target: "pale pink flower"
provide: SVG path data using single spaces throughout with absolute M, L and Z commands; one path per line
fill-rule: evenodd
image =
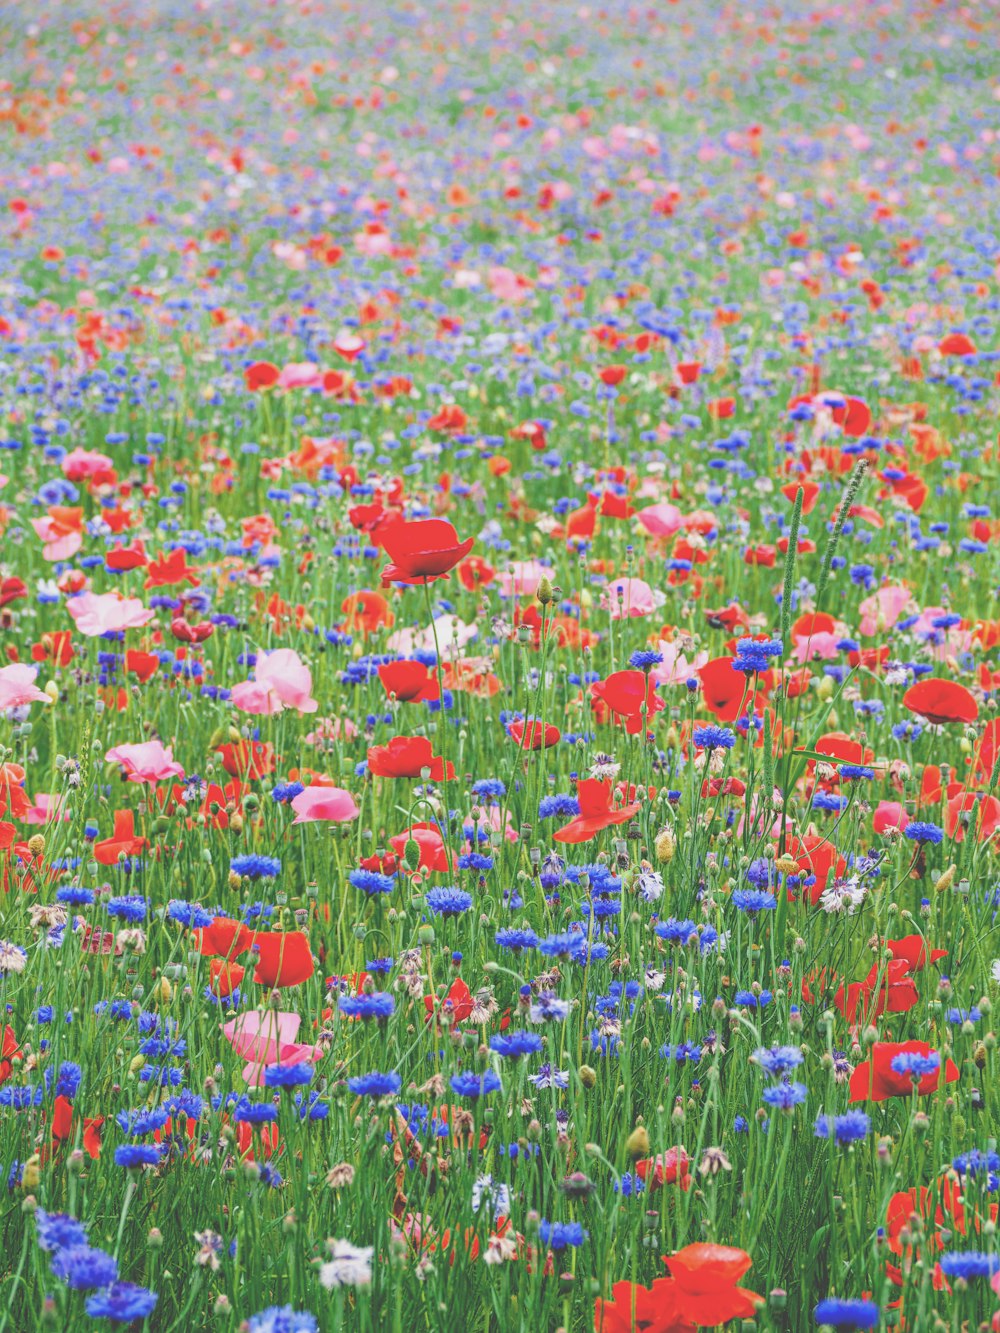
M 845 635 L 832 632 L 820 632 L 809 635 L 793 636 L 793 656 L 800 665 L 814 659 L 831 660 L 840 657 L 840 651 L 837 646 Z
M 357 734 L 357 726 L 350 718 L 333 717 L 320 719 L 315 729 L 307 734 L 304 739 L 306 744 L 320 746 L 336 741 L 342 738 L 349 741 Z
M 535 560 L 512 562 L 510 567 L 497 574 L 497 586 L 501 597 L 533 596 L 537 591 L 538 585 L 542 578 L 552 576 L 552 570 Z
M 703 651 L 698 653 L 689 661 L 681 649 L 679 641 L 660 640 L 656 649 L 663 657 L 663 662 L 654 666 L 650 672 L 650 679 L 660 685 L 682 684 L 696 675 L 697 671 L 708 662 L 708 653 Z
M 87 592 L 68 599 L 67 610 L 80 633 L 88 637 L 140 627 L 148 623 L 154 616 L 154 611 L 145 607 L 141 599 L 121 597 L 114 593 L 100 594 Z
M 263 1086 L 266 1065 L 316 1062 L 322 1055 L 322 1047 L 295 1042 L 302 1016 L 292 1012 L 269 1010 L 265 1012 L 247 1012 L 223 1025 L 223 1034 L 240 1056 L 247 1060 L 243 1075 L 249 1085 L 255 1087 Z
M 682 526 L 683 516 L 679 508 L 671 503 L 663 501 L 652 505 L 638 511 L 635 516 L 650 535 L 657 538 L 667 538 L 675 534 Z
M 637 618 L 651 614 L 656 608 L 655 596 L 651 587 L 641 579 L 625 577 L 611 580 L 602 592 L 602 608 L 610 610 L 611 620 Z
M 28 825 L 40 825 L 52 822 L 68 822 L 71 817 L 69 811 L 64 809 L 65 794 L 53 794 L 39 793 L 35 798 L 35 804 L 27 810 L 23 817 L 23 822 Z
M 114 462 L 107 456 L 101 453 L 77 447 L 65 456 L 62 462 L 62 469 L 65 477 L 71 481 L 86 480 L 100 473 L 112 471 Z
M 287 707 L 301 713 L 315 713 L 319 707 L 317 701 L 311 697 L 312 679 L 310 670 L 295 651 L 290 649 L 280 649 L 258 658 L 255 681 L 243 682 L 235 686 L 232 692 L 232 703 L 246 713 L 268 715 L 282 712 Z
M 351 794 L 341 788 L 316 785 L 307 787 L 292 800 L 291 807 L 296 813 L 295 824 L 324 821 L 338 823 L 348 822 L 358 817 L 359 811 Z
M 70 560 L 78 553 L 82 546 L 82 533 L 74 530 L 67 532 L 49 516 L 32 519 L 31 523 L 37 535 L 43 543 L 43 557 L 50 562 L 61 562 Z
M 454 642 L 462 649 L 478 635 L 477 626 L 467 624 L 448 614 L 435 617 L 434 625 L 442 657 L 447 656 Z M 386 646 L 388 652 L 395 652 L 408 657 L 419 651 L 433 651 L 435 647 L 434 631 L 429 627 L 419 630 L 404 628 L 389 635 Z
M 316 364 L 309 362 L 291 363 L 284 366 L 279 375 L 277 387 L 283 389 L 308 388 L 318 387 L 322 381 L 320 370 Z
M 858 631 L 863 635 L 873 635 L 892 628 L 912 601 L 912 595 L 908 589 L 900 585 L 890 585 L 883 587 L 860 603 L 859 609 L 861 617 Z
M 171 747 L 164 747 L 158 739 L 145 742 L 120 745 L 109 749 L 105 756 L 106 762 L 119 764 L 126 770 L 127 781 L 154 783 L 170 777 L 183 776 L 183 767 L 174 761 Z
M 14 663 L 0 669 L 0 711 L 22 706 L 35 702 L 48 702 L 48 696 L 34 684 L 39 669 L 24 664 Z

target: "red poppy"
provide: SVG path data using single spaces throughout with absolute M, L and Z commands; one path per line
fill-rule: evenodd
M 315 968 L 307 935 L 298 931 L 282 932 L 262 932 L 256 935 L 253 948 L 258 957 L 254 978 L 257 983 L 272 988 L 286 988 L 300 985 L 313 975 Z
M 387 745 L 369 747 L 367 755 L 369 770 L 374 777 L 410 779 L 421 778 L 427 769 L 429 778 L 435 781 L 454 779 L 454 767 L 449 761 L 446 772 L 444 758 L 433 755 L 431 741 L 426 737 L 394 736 Z
M 595 1303 L 594 1322 L 595 1333 L 693 1333 L 697 1326 L 683 1314 L 679 1302 L 679 1291 L 672 1279 L 667 1277 L 654 1280 L 650 1290 L 626 1280 L 615 1283 L 611 1288 L 612 1300 L 597 1299 Z
M 520 748 L 534 751 L 550 747 L 557 744 L 562 736 L 559 729 L 550 723 L 543 726 L 541 721 L 534 719 L 525 721 L 517 720 L 508 727 L 509 734 Z
M 254 933 L 242 922 L 223 916 L 215 916 L 211 925 L 195 931 L 196 945 L 201 956 L 215 956 L 224 960 L 231 960 L 251 947 L 254 940 Z
M 246 969 L 238 964 L 229 963 L 219 958 L 212 958 L 209 969 L 210 974 L 209 987 L 213 993 L 221 997 L 228 997 L 244 978 Z
M 277 382 L 280 374 L 278 368 L 269 362 L 260 361 L 252 364 L 245 370 L 245 381 L 247 389 L 252 392 L 271 387 Z
M 919 995 L 906 961 L 893 959 L 883 971 L 876 962 L 863 982 L 850 984 L 846 989 L 842 985 L 836 992 L 835 1005 L 850 1023 L 869 1022 L 884 1013 L 906 1013 L 918 1003 Z
M 978 719 L 978 703 L 968 689 L 954 681 L 932 677 L 919 680 L 904 693 L 902 702 L 905 707 L 925 717 L 930 723 L 941 724 L 952 722 L 973 723 Z
M 641 806 L 637 803 L 615 808 L 613 804 L 614 788 L 612 782 L 595 779 L 582 779 L 577 784 L 577 797 L 581 813 L 553 834 L 554 839 L 559 842 L 578 843 L 589 841 L 606 828 L 628 822 L 639 810 Z
M 739 1318 L 752 1318 L 763 1298 L 736 1285 L 752 1263 L 751 1256 L 741 1249 L 710 1243 L 693 1243 L 670 1256 L 663 1256 L 677 1290 L 677 1302 L 685 1316 L 698 1325 L 713 1326 Z
M 697 674 L 701 682 L 702 694 L 705 705 L 720 721 L 732 722 L 749 711 L 754 703 L 748 689 L 746 677 L 741 673 L 733 670 L 731 657 L 725 656 L 711 659 L 698 669 Z
M 599 372 L 599 376 L 603 384 L 607 386 L 616 386 L 622 382 L 627 372 L 627 368 L 623 365 L 616 364 L 603 367 Z
M 364 589 L 347 597 L 341 604 L 341 610 L 347 618 L 343 627 L 346 631 L 361 631 L 365 633 L 372 633 L 382 627 L 391 628 L 395 622 L 395 617 L 386 600 L 380 593 Z
M 419 852 L 418 870 L 439 872 L 448 872 L 451 864 L 441 831 L 436 825 L 422 821 L 390 839 L 390 844 L 400 861 L 404 855 L 407 842 L 413 840 L 418 844 Z
M 380 534 L 382 543 L 391 561 L 382 571 L 382 581 L 384 588 L 395 582 L 413 586 L 431 582 L 443 577 L 468 554 L 474 544 L 473 537 L 460 542 L 452 524 L 441 518 L 409 522 L 400 519 L 391 524 Z
M 206 621 L 195 624 L 191 623 L 179 614 L 171 620 L 170 629 L 175 638 L 186 644 L 196 645 L 204 642 L 214 634 L 216 626 L 210 621 Z
M 22 599 L 28 595 L 27 585 L 21 578 L 14 576 L 0 579 L 0 609 L 16 600 Z
M 13 1070 L 13 1061 L 22 1057 L 18 1041 L 12 1028 L 5 1025 L 3 1030 L 2 1039 L 0 1043 L 0 1085 L 11 1077 Z
M 598 699 L 614 712 L 625 719 L 627 733 L 635 735 L 648 727 L 654 714 L 662 710 L 666 705 L 656 692 L 656 683 L 641 670 L 622 670 L 611 674 L 605 680 L 595 682 L 590 686 L 592 697 Z M 645 714 L 641 711 L 645 704 Z
M 729 634 L 733 634 L 738 627 L 749 628 L 749 618 L 745 610 L 737 604 L 731 604 L 727 607 L 717 610 L 705 610 L 706 619 L 710 628 L 723 630 Z
M 637 1163 L 636 1171 L 651 1192 L 665 1185 L 678 1184 L 683 1191 L 687 1191 L 691 1184 L 689 1172 L 690 1159 L 685 1149 L 679 1146 L 674 1146 L 653 1158 L 643 1160 Z
M 1000 800 L 984 793 L 960 791 L 948 800 L 945 815 L 945 827 L 947 834 L 957 842 L 963 842 L 966 834 L 966 823 L 976 834 L 979 842 L 988 841 L 1000 826 Z
M 677 364 L 676 368 L 677 374 L 682 384 L 689 385 L 697 382 L 702 368 L 700 362 L 685 362 Z
M 464 587 L 471 591 L 475 591 L 479 588 L 487 586 L 495 580 L 496 572 L 493 566 L 479 556 L 472 556 L 460 565 L 458 569 L 458 576 Z
M 83 1148 L 94 1161 L 99 1158 L 102 1144 L 102 1130 L 105 1118 L 104 1116 L 84 1118 Z
M 51 1127 L 51 1135 L 53 1140 L 57 1142 L 65 1141 L 71 1138 L 73 1129 L 73 1106 L 71 1101 L 63 1095 L 58 1095 L 54 1100 Z
M 140 683 L 146 683 L 158 671 L 160 664 L 159 658 L 154 654 L 144 652 L 136 650 L 128 650 L 125 655 L 125 668 L 128 673 L 136 676 Z
M 942 339 L 938 345 L 938 352 L 943 356 L 955 356 L 962 357 L 975 355 L 977 351 L 976 344 L 966 335 L 962 333 L 951 333 Z
M 226 743 L 216 748 L 215 753 L 221 756 L 223 770 L 231 776 L 246 781 L 257 780 L 274 771 L 275 761 L 273 749 L 270 743 L 263 743 L 255 741 L 242 740 L 237 743 Z
M 138 856 L 149 844 L 148 840 L 135 834 L 134 821 L 134 813 L 130 810 L 117 810 L 114 815 L 113 833 L 111 837 L 94 843 L 93 850 L 95 859 L 102 865 L 116 865 L 122 853 L 127 857 Z
M 437 675 L 419 661 L 401 660 L 378 667 L 378 675 L 388 697 L 394 696 L 398 702 L 419 702 L 434 701 L 439 698 L 439 689 Z
M 445 996 L 440 999 L 435 996 L 424 996 L 424 1003 L 428 1019 L 432 1018 L 436 1010 L 445 1012 L 454 1023 L 461 1023 L 470 1017 L 474 1009 L 473 997 L 467 985 L 461 977 L 454 980 Z
M 141 540 L 136 540 L 130 546 L 116 547 L 105 556 L 106 567 L 113 572 L 127 572 L 134 569 L 144 567 L 149 563 L 148 558 Z
M 181 547 L 157 557 L 149 562 L 144 588 L 167 587 L 183 583 L 198 586 L 200 582 L 196 571 L 188 566 L 185 548 Z
M 903 1054 L 913 1054 L 926 1057 L 932 1053 L 930 1044 L 916 1039 L 902 1043 L 876 1042 L 871 1049 L 871 1058 L 856 1067 L 850 1079 L 850 1101 L 882 1101 L 894 1097 L 909 1097 L 913 1091 L 913 1083 L 909 1074 L 896 1072 L 891 1067 L 893 1059 Z M 923 1076 L 917 1084 L 917 1095 L 925 1096 L 939 1088 L 943 1069 L 945 1083 L 957 1081 L 961 1076 L 952 1059 L 945 1059 L 939 1068 Z
M 797 494 L 801 491 L 803 496 L 802 507 L 802 513 L 807 515 L 813 510 L 820 493 L 820 488 L 817 483 L 806 480 L 790 482 L 781 488 L 782 493 L 793 505 Z
M 927 943 L 920 934 L 912 934 L 897 940 L 885 940 L 884 945 L 891 953 L 893 958 L 905 961 L 910 971 L 915 972 L 921 971 L 927 965 L 947 956 L 948 950 L 930 948 L 928 953 Z

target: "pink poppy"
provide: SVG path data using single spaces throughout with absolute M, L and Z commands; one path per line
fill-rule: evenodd
M 277 387 L 283 389 L 307 388 L 318 387 L 321 383 L 321 376 L 319 368 L 316 364 L 309 362 L 290 363 L 281 370 L 277 382 Z
M 322 1047 L 295 1042 L 301 1022 L 301 1016 L 292 1012 L 269 1010 L 265 1012 L 247 1012 L 223 1025 L 223 1034 L 239 1055 L 248 1061 L 243 1072 L 244 1080 L 252 1087 L 264 1086 L 265 1066 L 279 1064 L 292 1065 L 305 1062 L 311 1063 L 320 1060 L 322 1053 Z
M 861 635 L 873 635 L 892 628 L 912 601 L 912 595 L 908 589 L 900 585 L 891 585 L 881 588 L 875 593 L 861 602 L 859 609 L 861 617 L 859 628 Z
M 27 810 L 23 817 L 23 823 L 35 826 L 55 822 L 68 822 L 71 818 L 71 814 L 63 809 L 65 798 L 64 794 L 53 794 L 39 793 L 35 798 L 35 804 Z
M 699 652 L 688 660 L 681 648 L 679 640 L 672 641 L 660 640 L 657 649 L 664 661 L 654 666 L 650 673 L 650 678 L 659 685 L 682 684 L 688 679 L 696 676 L 697 671 L 709 661 L 707 652 Z
M 146 625 L 154 616 L 154 611 L 145 607 L 141 599 L 120 597 L 115 593 L 97 594 L 86 592 L 70 598 L 67 603 L 67 610 L 81 634 L 87 637 L 95 637 L 108 632 L 118 632 L 130 628 L 136 628 Z
M 880 834 L 894 830 L 903 831 L 911 821 L 902 803 L 882 800 L 878 805 L 873 816 L 873 828 L 875 832 Z
M 82 533 L 77 530 L 67 531 L 53 519 L 46 517 L 32 519 L 31 523 L 37 535 L 43 542 L 43 557 L 50 562 L 63 562 L 72 559 L 82 547 Z
M 158 739 L 145 742 L 119 745 L 108 750 L 105 756 L 106 762 L 119 764 L 126 770 L 127 781 L 155 783 L 170 777 L 184 776 L 183 767 L 174 761 L 171 747 L 164 747 Z
M 656 538 L 667 538 L 674 535 L 682 526 L 683 518 L 681 511 L 674 505 L 668 502 L 660 502 L 638 511 L 635 516 L 650 535 Z
M 112 459 L 101 453 L 77 447 L 65 456 L 61 464 L 64 475 L 70 481 L 88 480 L 99 477 L 103 474 L 113 474 L 114 468 Z
M 434 628 L 428 627 L 420 630 L 404 628 L 396 631 L 389 636 L 386 645 L 387 651 L 399 653 L 404 656 L 412 656 L 417 652 L 435 651 L 435 631 L 442 656 L 447 656 L 454 642 L 461 650 L 479 634 L 476 625 L 465 623 L 450 614 L 443 614 L 434 619 Z
M 290 649 L 279 649 L 259 658 L 256 667 L 256 681 L 243 682 L 235 686 L 232 692 L 232 701 L 236 707 L 247 713 L 269 715 L 282 712 L 286 707 L 302 713 L 315 713 L 319 707 L 317 701 L 311 697 L 312 679 L 310 670 L 295 651 Z
M 14 663 L 0 669 L 0 711 L 27 705 L 33 702 L 49 702 L 48 696 L 34 684 L 39 669 L 24 664 Z
M 654 591 L 644 580 L 634 578 L 611 579 L 602 593 L 602 607 L 609 609 L 612 620 L 636 618 L 652 614 L 656 606 Z
M 509 568 L 497 574 L 496 585 L 502 597 L 532 596 L 536 593 L 541 578 L 552 576 L 552 570 L 535 560 L 512 562 Z
M 290 806 L 296 813 L 295 824 L 324 821 L 338 823 L 347 822 L 357 818 L 360 813 L 351 795 L 346 791 L 337 787 L 311 786 L 306 788 L 293 799 Z

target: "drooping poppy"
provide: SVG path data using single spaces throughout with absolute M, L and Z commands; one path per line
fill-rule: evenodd
M 577 784 L 577 797 L 581 813 L 552 835 L 557 842 L 578 843 L 589 841 L 606 828 L 624 823 L 638 813 L 640 805 L 636 803 L 615 808 L 613 804 L 614 785 L 610 780 L 582 779 Z
M 968 689 L 957 682 L 935 677 L 920 679 L 904 693 L 902 701 L 904 707 L 923 716 L 932 723 L 942 725 L 952 722 L 974 723 L 978 719 L 979 711 L 977 701 Z

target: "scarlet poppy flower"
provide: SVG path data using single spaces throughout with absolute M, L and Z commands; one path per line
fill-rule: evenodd
M 656 682 L 640 670 L 623 670 L 611 674 L 605 680 L 595 682 L 590 686 L 592 697 L 600 700 L 615 713 L 625 719 L 627 733 L 638 734 L 649 725 L 654 714 L 662 710 L 666 705 L 656 692 Z M 646 713 L 641 712 L 644 704 Z
M 113 833 L 111 837 L 94 843 L 93 848 L 94 858 L 102 865 L 116 865 L 121 855 L 128 857 L 138 856 L 149 844 L 148 840 L 135 834 L 134 821 L 134 813 L 130 810 L 117 810 L 114 815 Z
M 209 972 L 210 972 L 209 987 L 213 993 L 223 998 L 229 996 L 244 978 L 246 969 L 238 964 L 230 963 L 220 958 L 213 958 L 210 963 Z
M 286 988 L 300 985 L 312 976 L 315 969 L 307 935 L 299 931 L 261 932 L 256 935 L 253 948 L 258 957 L 254 978 L 256 983 L 272 988 Z
M 84 1126 L 83 1143 L 85 1151 L 94 1160 L 99 1159 L 102 1143 L 102 1131 L 105 1117 L 99 1116 L 97 1117 L 88 1117 L 84 1119 Z
M 175 638 L 186 644 L 197 645 L 206 641 L 215 633 L 215 626 L 209 621 L 192 624 L 182 616 L 175 616 L 171 621 L 171 631 Z
M 893 958 L 905 961 L 910 971 L 917 972 L 921 970 L 927 965 L 947 956 L 948 950 L 929 948 L 921 934 L 912 934 L 896 940 L 885 940 L 884 945 L 891 953 Z
M 473 537 L 460 542 L 452 524 L 439 518 L 410 522 L 399 520 L 387 526 L 381 536 L 382 543 L 392 562 L 382 571 L 382 581 L 384 588 L 395 582 L 413 586 L 431 582 L 443 577 L 468 554 L 474 544 Z
M 424 996 L 424 1004 L 428 1019 L 432 1018 L 436 1011 L 446 1013 L 453 1022 L 460 1023 L 468 1019 L 473 1012 L 474 1004 L 472 994 L 464 980 L 459 977 L 454 980 L 445 996 L 439 1000 L 437 996 Z
M 0 1084 L 6 1081 L 11 1075 L 13 1071 L 13 1060 L 21 1058 L 21 1050 L 13 1029 L 5 1025 L 3 1030 L 2 1039 L 0 1043 Z
M 252 392 L 256 392 L 262 389 L 271 387 L 278 382 L 280 370 L 270 362 L 258 361 L 249 366 L 245 371 L 245 381 L 247 389 Z
M 270 743 L 242 740 L 237 743 L 226 743 L 216 748 L 215 753 L 221 756 L 222 768 L 231 776 L 246 781 L 257 780 L 274 771 L 275 763 L 273 748 Z
M 418 844 L 419 852 L 418 869 L 425 871 L 446 872 L 450 869 L 451 863 L 440 829 L 434 824 L 422 822 L 413 826 L 388 840 L 400 862 L 404 856 L 407 842 L 413 840 Z
M 874 752 L 842 732 L 829 732 L 820 737 L 812 748 L 817 752 L 843 763 L 854 765 L 866 765 L 871 763 L 874 758 Z
M 27 584 L 19 577 L 12 576 L 0 579 L 0 608 L 5 606 L 28 595 Z
M 686 1246 L 671 1256 L 663 1256 L 675 1285 L 677 1293 L 677 1303 L 684 1315 L 698 1325 L 713 1326 L 738 1318 L 752 1318 L 763 1298 L 736 1284 L 752 1263 L 751 1256 L 741 1249 L 709 1243 L 697 1243 Z
M 1000 800 L 985 793 L 961 791 L 948 800 L 945 815 L 945 831 L 957 842 L 964 841 L 966 833 L 966 822 L 963 816 L 968 816 L 968 825 L 976 834 L 978 842 L 989 841 L 1000 825 Z
M 365 590 L 353 594 L 344 599 L 340 608 L 347 618 L 342 626 L 345 631 L 372 633 L 381 627 L 390 628 L 395 624 L 395 617 L 382 593 Z
M 255 935 L 244 923 L 224 916 L 215 916 L 210 926 L 198 929 L 194 933 L 198 951 L 203 956 L 213 956 L 226 960 L 231 960 L 249 949 L 254 941 Z
M 110 551 L 105 558 L 106 567 L 113 572 L 127 572 L 134 569 L 145 567 L 149 562 L 144 546 L 139 539 L 128 546 L 117 547 Z
M 388 697 L 395 697 L 398 702 L 417 702 L 434 701 L 439 698 L 438 676 L 421 662 L 408 660 L 402 660 L 383 665 L 378 668 L 378 676 Z
M 674 1146 L 656 1157 L 639 1161 L 636 1166 L 636 1172 L 651 1192 L 665 1185 L 676 1184 L 684 1191 L 690 1189 L 690 1159 L 684 1147 Z
M 472 556 L 458 566 L 458 576 L 464 587 L 471 591 L 475 591 L 479 588 L 487 586 L 495 580 L 496 572 L 493 566 L 479 556 Z
M 835 997 L 836 1006 L 851 1024 L 869 1022 L 886 1012 L 894 1013 L 907 1012 L 919 1002 L 919 995 L 905 961 L 893 959 L 883 971 L 879 982 L 880 967 L 876 962 L 864 982 L 839 987 Z
M 723 630 L 729 634 L 733 634 L 738 627 L 749 628 L 749 618 L 745 610 L 737 604 L 731 604 L 727 607 L 717 610 L 706 609 L 705 614 L 707 622 L 710 628 Z
M 454 767 L 449 761 L 446 773 L 444 757 L 433 755 L 431 741 L 426 737 L 394 736 L 387 745 L 369 747 L 367 755 L 369 770 L 374 777 L 410 779 L 421 778 L 425 769 L 429 770 L 429 778 L 439 782 L 446 777 L 450 781 L 454 776 Z
M 146 683 L 159 669 L 160 661 L 157 655 L 136 650 L 128 650 L 125 655 L 125 670 L 130 674 L 136 676 L 140 683 Z
M 562 736 L 559 729 L 550 723 L 543 726 L 541 721 L 534 719 L 523 721 L 517 720 L 508 727 L 508 733 L 520 748 L 535 751 L 550 747 L 557 744 Z
M 701 371 L 702 367 L 700 362 L 681 362 L 676 365 L 676 369 L 678 377 L 681 383 L 685 385 L 689 385 L 697 382 Z
M 926 1057 L 933 1053 L 930 1044 L 916 1039 L 901 1043 L 877 1042 L 872 1045 L 870 1059 L 858 1065 L 850 1078 L 850 1101 L 883 1101 L 895 1096 L 908 1097 L 913 1093 L 913 1083 L 909 1074 L 896 1072 L 890 1065 L 897 1056 L 909 1054 Z M 944 1076 L 944 1083 L 956 1082 L 961 1076 L 952 1059 L 945 1059 L 939 1068 L 923 1076 L 917 1083 L 917 1094 L 923 1096 L 938 1089 Z
M 636 803 L 617 808 L 613 806 L 614 787 L 610 780 L 582 779 L 577 784 L 577 797 L 581 813 L 553 834 L 554 839 L 559 842 L 578 843 L 589 841 L 604 829 L 627 822 L 639 811 L 640 805 Z
M 977 346 L 967 335 L 960 333 L 951 333 L 942 339 L 938 345 L 938 352 L 943 356 L 952 356 L 963 357 L 977 354 Z
M 38 662 L 49 660 L 60 666 L 67 666 L 74 656 L 74 649 L 71 636 L 71 631 L 55 631 L 43 635 L 39 643 L 32 646 L 31 654 L 32 660 Z
M 602 367 L 599 372 L 599 376 L 603 384 L 613 387 L 621 383 L 627 372 L 627 367 L 618 364 Z
M 679 1302 L 679 1288 L 670 1276 L 654 1280 L 649 1290 L 626 1279 L 614 1284 L 611 1290 L 612 1300 L 597 1299 L 595 1303 L 594 1322 L 595 1333 L 693 1333 L 697 1326 L 683 1314 Z
M 715 420 L 728 418 L 733 416 L 735 411 L 735 399 L 731 397 L 723 397 L 709 402 L 707 406 L 710 417 Z
M 62 1142 L 70 1139 L 73 1131 L 73 1106 L 71 1101 L 63 1095 L 57 1095 L 54 1100 L 51 1127 L 51 1136 L 54 1142 Z
M 750 711 L 753 705 L 753 698 L 748 692 L 746 679 L 742 673 L 733 670 L 731 656 L 712 658 L 696 671 L 701 682 L 702 694 L 706 708 L 721 721 L 731 722 Z
M 186 551 L 181 547 L 160 556 L 149 562 L 144 588 L 167 587 L 183 583 L 187 583 L 194 587 L 199 586 L 198 572 L 187 565 Z
M 814 508 L 820 493 L 820 488 L 817 483 L 807 480 L 802 480 L 789 483 L 781 488 L 782 493 L 790 503 L 794 503 L 797 494 L 801 491 L 803 496 L 802 507 L 802 513 L 807 516 Z
M 936 724 L 955 722 L 973 723 L 977 720 L 979 711 L 977 702 L 968 689 L 954 681 L 932 677 L 919 680 L 905 692 L 902 702 L 905 707 L 925 717 L 929 721 Z

